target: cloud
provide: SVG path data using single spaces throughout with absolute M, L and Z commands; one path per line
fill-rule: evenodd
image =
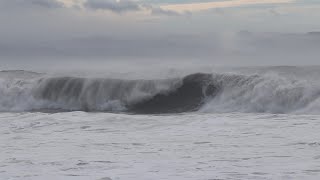
M 120 13 L 132 11 L 139 11 L 143 9 L 141 5 L 136 2 L 131 1 L 127 0 L 120 0 L 122 1 L 116 0 L 88 0 L 82 5 L 86 8 L 96 10 L 108 10 L 116 13 Z
M 175 16 L 183 14 L 175 11 L 162 9 L 159 5 L 151 4 L 142 1 L 130 0 L 0 0 L 0 8 L 4 10 L 12 10 L 17 9 L 15 10 L 27 9 L 32 11 L 40 8 L 55 9 L 59 8 L 72 9 L 80 10 L 81 9 L 97 11 L 97 10 L 104 11 L 110 11 L 117 14 L 122 14 L 128 12 L 147 12 L 144 14 L 147 14 L 159 16 L 160 15 Z
M 161 8 L 152 8 L 151 10 L 151 14 L 154 15 L 163 15 L 172 16 L 176 16 L 181 15 L 181 14 L 175 11 L 167 10 L 165 10 Z
M 180 13 L 175 11 L 162 9 L 162 8 L 158 6 L 154 6 L 150 4 L 142 3 L 141 1 L 123 0 L 88 0 L 84 2 L 82 6 L 86 9 L 97 10 L 102 10 L 111 11 L 115 13 L 120 14 L 126 12 L 147 11 L 151 13 L 151 15 L 156 15 L 156 16 L 160 15 L 173 16 L 177 16 L 182 14 Z
M 160 16 L 158 15 L 173 16 L 178 16 L 183 14 L 175 11 L 162 9 L 161 7 L 149 5 L 150 4 L 143 4 L 142 6 L 146 9 L 144 10 L 149 10 L 151 13 L 151 15 Z
M 4 7 L 8 7 L 12 8 L 14 7 L 23 8 L 27 7 L 28 8 L 36 7 L 49 8 L 61 8 L 65 5 L 64 4 L 56 0 L 2 0 L 0 3 L 2 5 L 4 5 Z
M 30 3 L 34 5 L 48 8 L 59 8 L 63 7 L 63 3 L 59 2 L 55 0 L 29 0 Z
M 180 13 L 188 11 L 190 12 L 201 11 L 216 8 L 221 8 L 236 7 L 248 5 L 267 4 L 275 4 L 290 3 L 294 1 L 292 0 L 229 0 L 225 0 L 226 1 L 210 2 L 190 3 L 181 4 L 176 4 L 162 5 L 161 8 L 165 10 L 175 11 Z

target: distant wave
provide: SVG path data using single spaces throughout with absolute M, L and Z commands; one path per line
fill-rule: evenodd
M 47 111 L 51 112 L 70 111 L 105 112 L 119 112 L 145 114 L 193 112 L 197 111 L 210 113 L 225 112 L 270 113 L 307 113 L 320 114 L 320 83 L 303 79 L 291 78 L 286 77 L 276 74 L 250 75 L 223 73 L 214 73 L 212 74 L 200 73 L 191 74 L 181 78 L 177 78 L 158 80 L 125 80 L 119 79 L 97 78 L 63 77 L 49 77 L 39 74 L 22 72 L 26 75 L 29 74 L 30 78 L 12 78 L 16 72 L 2 72 L 0 75 L 0 111 L 14 111 L 18 112 L 25 111 Z M 10 73 L 10 77 L 3 74 Z M 22 76 L 19 70 L 19 77 Z

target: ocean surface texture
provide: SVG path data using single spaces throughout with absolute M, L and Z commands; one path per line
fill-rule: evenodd
M 319 179 L 320 175 L 320 67 L 289 67 L 276 67 L 222 68 L 211 70 L 147 74 L 82 74 L 62 73 L 48 74 L 24 71 L 0 71 L 0 179 L 25 180 L 87 179 L 100 180 L 164 180 L 271 179 Z

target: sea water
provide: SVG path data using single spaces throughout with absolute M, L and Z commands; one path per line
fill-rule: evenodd
M 319 133 L 320 123 L 320 84 L 318 80 L 320 68 L 316 67 L 253 67 L 249 68 L 239 68 L 226 71 L 201 72 L 159 79 L 150 78 L 122 79 L 111 77 L 93 77 L 69 75 L 54 75 L 23 71 L 1 71 L 0 76 L 0 179 L 54 179 L 73 179 L 120 180 L 187 179 L 198 180 L 221 179 L 318 179 L 320 175 L 320 137 Z
M 66 112 L 53 114 L 39 113 L 0 113 L 0 139 L 1 143 L 0 148 L 0 179 L 40 179 L 68 179 L 127 180 L 138 179 L 142 180 L 157 179 L 187 179 L 198 180 L 223 179 L 318 179 L 320 175 L 320 143 L 319 138 L 320 116 L 314 115 L 286 115 L 235 113 L 213 114 L 201 114 L 197 113 L 169 115 L 133 115 L 102 113 Z

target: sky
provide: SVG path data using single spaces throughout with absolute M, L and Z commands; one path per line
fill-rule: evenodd
M 125 65 L 166 64 L 170 66 L 174 64 L 193 64 L 226 66 L 289 65 L 320 65 L 320 35 L 316 32 L 320 32 L 320 0 L 314 0 L 160 0 L 0 0 L 0 69 L 21 68 L 31 69 L 35 67 L 55 68 L 82 67 L 101 67 L 116 63 Z

